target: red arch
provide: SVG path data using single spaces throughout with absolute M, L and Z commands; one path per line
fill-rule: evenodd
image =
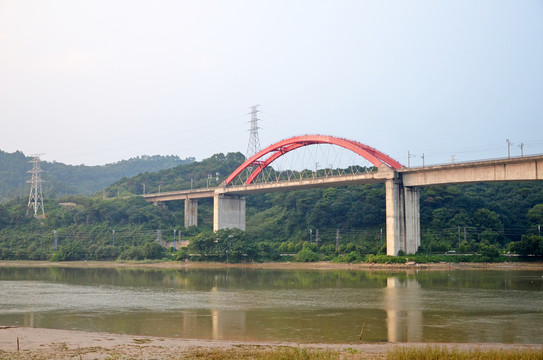
M 316 144 L 328 144 L 340 146 L 354 152 L 368 160 L 375 166 L 385 165 L 396 170 L 403 166 L 393 159 L 375 149 L 361 143 L 354 141 L 330 136 L 318 135 L 305 135 L 290 138 L 278 142 L 262 150 L 248 159 L 241 165 L 225 180 L 225 184 L 227 185 L 247 168 L 257 166 L 246 182 L 246 184 L 251 184 L 261 171 L 278 158 L 286 153 L 304 146 Z M 264 160 L 258 160 L 268 154 L 271 155 Z

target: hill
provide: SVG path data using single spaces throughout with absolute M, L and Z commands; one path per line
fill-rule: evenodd
M 148 172 L 119 180 L 105 189 L 104 196 L 67 196 L 57 200 L 45 198 L 46 218 L 36 218 L 26 215 L 26 201 L 23 197 L 0 204 L 0 259 L 46 259 L 51 257 L 53 244 L 58 244 L 64 250 L 60 259 L 114 259 L 119 257 L 126 259 L 162 257 L 165 253 L 156 249 L 157 241 L 165 244 L 180 240 L 191 240 L 191 254 L 200 254 L 207 259 L 224 259 L 224 255 L 233 256 L 235 249 L 238 262 L 246 255 L 261 259 L 276 259 L 280 253 L 302 253 L 301 259 L 319 259 L 337 257 L 346 261 L 355 261 L 365 254 L 378 254 L 386 241 L 385 189 L 383 184 L 363 185 L 260 194 L 247 197 L 247 232 L 241 232 L 212 234 L 212 199 L 199 200 L 198 227 L 183 228 L 184 201 L 165 202 L 156 206 L 135 195 L 142 194 L 144 183 L 148 192 L 179 190 L 217 185 L 245 159 L 241 153 L 214 154 L 211 158 L 156 172 Z M 443 253 L 450 250 L 459 253 L 481 253 L 485 260 L 495 258 L 499 251 L 543 255 L 543 242 L 538 236 L 538 225 L 543 225 L 543 181 L 432 186 L 421 189 L 421 253 Z M 462 262 L 477 258 L 464 256 Z M 340 245 L 336 250 L 336 238 Z
M 177 156 L 143 156 L 99 166 L 90 166 L 80 165 L 76 166 L 55 162 L 42 162 L 41 167 L 44 171 L 41 178 L 45 181 L 42 185 L 45 198 L 56 198 L 74 194 L 89 195 L 97 192 L 124 177 L 131 177 L 140 173 L 149 172 L 154 172 L 193 162 L 194 158 L 181 159 Z M 21 152 L 8 153 L 0 150 L 0 202 L 26 196 L 30 186 L 26 183 L 30 178 L 28 171 L 32 169 L 31 157 L 26 156 Z
M 150 172 L 144 173 L 128 178 L 124 178 L 114 183 L 105 190 L 108 197 L 112 197 L 118 194 L 125 195 L 135 195 L 143 193 L 143 184 L 145 184 L 146 193 L 158 192 L 160 187 L 160 191 L 171 191 L 195 188 L 203 188 L 207 186 L 216 186 L 220 183 L 241 164 L 245 159 L 244 155 L 239 152 L 226 154 L 219 153 L 214 155 L 207 159 L 197 162 L 193 162 L 185 165 L 159 171 L 154 173 Z
M 474 252 L 481 243 L 496 245 L 503 249 L 509 242 L 521 240 L 522 235 L 536 234 L 537 225 L 543 223 L 543 204 L 543 182 L 530 182 L 479 183 L 425 187 L 421 189 L 421 224 L 423 249 L 430 252 L 445 251 L 457 247 L 462 243 Z M 256 238 L 279 242 L 308 240 L 310 228 L 315 235 L 318 228 L 321 241 L 334 244 L 337 232 L 344 240 L 367 244 L 367 249 L 374 249 L 381 240 L 381 230 L 386 231 L 385 189 L 383 184 L 337 187 L 251 195 L 247 197 L 247 228 Z M 141 184 L 145 182 L 149 193 L 157 191 L 160 184 L 162 191 L 189 189 L 191 185 L 196 188 L 207 187 L 208 175 L 213 175 L 208 186 L 215 186 L 226 178 L 244 159 L 243 154 L 217 154 L 203 161 L 154 173 L 141 174 L 133 178 L 120 180 L 108 188 L 109 197 L 118 194 L 141 194 Z M 211 201 L 200 200 L 198 224 L 203 228 L 210 229 L 212 225 Z M 177 216 L 182 217 L 182 202 L 178 204 L 166 203 L 166 207 L 177 210 Z

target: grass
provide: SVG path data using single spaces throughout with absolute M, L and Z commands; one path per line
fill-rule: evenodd
M 332 360 L 340 359 L 340 353 L 336 351 L 316 349 L 310 349 L 298 347 L 276 347 L 272 348 L 268 347 L 248 347 L 244 346 L 239 348 L 229 349 L 198 349 L 192 350 L 185 355 L 182 359 L 189 359 L 224 360 L 228 359 L 255 360 Z
M 252 346 L 243 345 L 230 348 L 215 348 L 167 349 L 160 347 L 148 347 L 142 345 L 112 348 L 108 349 L 99 347 L 68 349 L 65 344 L 61 343 L 50 347 L 17 352 L 13 351 L 9 352 L 0 350 L 0 360 L 22 360 L 31 359 L 35 360 L 62 359 L 92 359 L 97 358 L 111 360 L 125 360 L 149 358 L 154 359 L 187 360 L 228 360 L 232 359 L 249 360 L 373 360 L 462 360 L 466 359 L 475 360 L 543 360 L 543 346 L 537 349 L 531 348 L 490 349 L 478 348 L 463 349 L 455 346 L 425 346 L 421 347 L 407 346 L 394 347 L 387 352 L 380 352 L 368 353 L 351 347 L 336 350 L 318 349 L 300 347 L 256 345 Z M 152 351 L 154 355 L 150 357 L 146 355 L 148 351 Z
M 407 360 L 530 360 L 543 360 L 543 347 L 539 349 L 461 349 L 457 347 L 442 347 L 436 346 L 414 347 L 397 347 L 384 354 L 365 354 L 350 348 L 341 351 L 286 347 L 242 347 L 231 349 L 194 349 L 188 352 L 182 359 L 197 359 L 224 360 L 228 359 L 255 360 L 283 360 L 360 359 Z
M 412 255 L 392 256 L 386 255 L 375 255 L 369 254 L 363 260 L 364 262 L 371 263 L 386 264 L 384 263 L 399 264 L 403 264 L 410 261 L 413 261 L 419 264 L 436 263 L 442 262 L 449 263 L 466 263 L 509 262 L 516 262 L 519 260 L 515 257 L 508 257 L 501 255 L 500 256 L 491 258 L 487 256 L 472 254 L 458 254 L 454 255 L 436 254 L 432 254 L 426 255 L 422 254 Z
M 426 347 L 399 347 L 388 351 L 386 360 L 440 360 L 444 359 L 451 360 L 462 360 L 466 359 L 475 360 L 543 360 L 543 347 L 539 349 L 461 349 L 454 347 L 424 346 Z

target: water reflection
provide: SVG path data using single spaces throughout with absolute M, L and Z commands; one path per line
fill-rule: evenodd
M 414 278 L 409 278 L 401 280 L 395 276 L 387 277 L 387 286 L 384 295 L 384 300 L 387 316 L 387 333 L 389 342 L 419 342 L 423 341 L 423 318 L 420 293 L 421 287 L 420 283 Z
M 29 327 L 33 328 L 34 326 L 34 313 L 30 313 L 28 314 L 24 314 L 24 325 L 25 327 Z
M 238 337 L 241 335 L 246 333 L 246 311 L 238 311 L 216 310 L 222 306 L 223 297 L 216 285 L 215 286 L 211 288 L 210 295 L 211 317 L 212 321 L 211 334 L 211 339 L 229 339 Z
M 167 269 L 6 268 L 0 268 L 0 325 L 12 325 L 113 332 L 131 334 L 210 339 L 317 342 L 357 342 L 364 327 L 362 342 L 497 342 L 542 343 L 543 335 L 539 333 L 543 326 L 543 272 L 475 271 L 389 272 L 242 269 Z

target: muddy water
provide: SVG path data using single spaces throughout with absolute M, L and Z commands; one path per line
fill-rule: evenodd
M 0 325 L 12 325 L 160 336 L 211 339 L 312 342 L 358 342 L 361 333 L 364 342 L 468 342 L 543 343 L 543 273 L 539 271 L 470 271 L 372 272 L 341 270 L 209 269 L 167 270 L 152 269 L 14 268 L 0 267 Z

